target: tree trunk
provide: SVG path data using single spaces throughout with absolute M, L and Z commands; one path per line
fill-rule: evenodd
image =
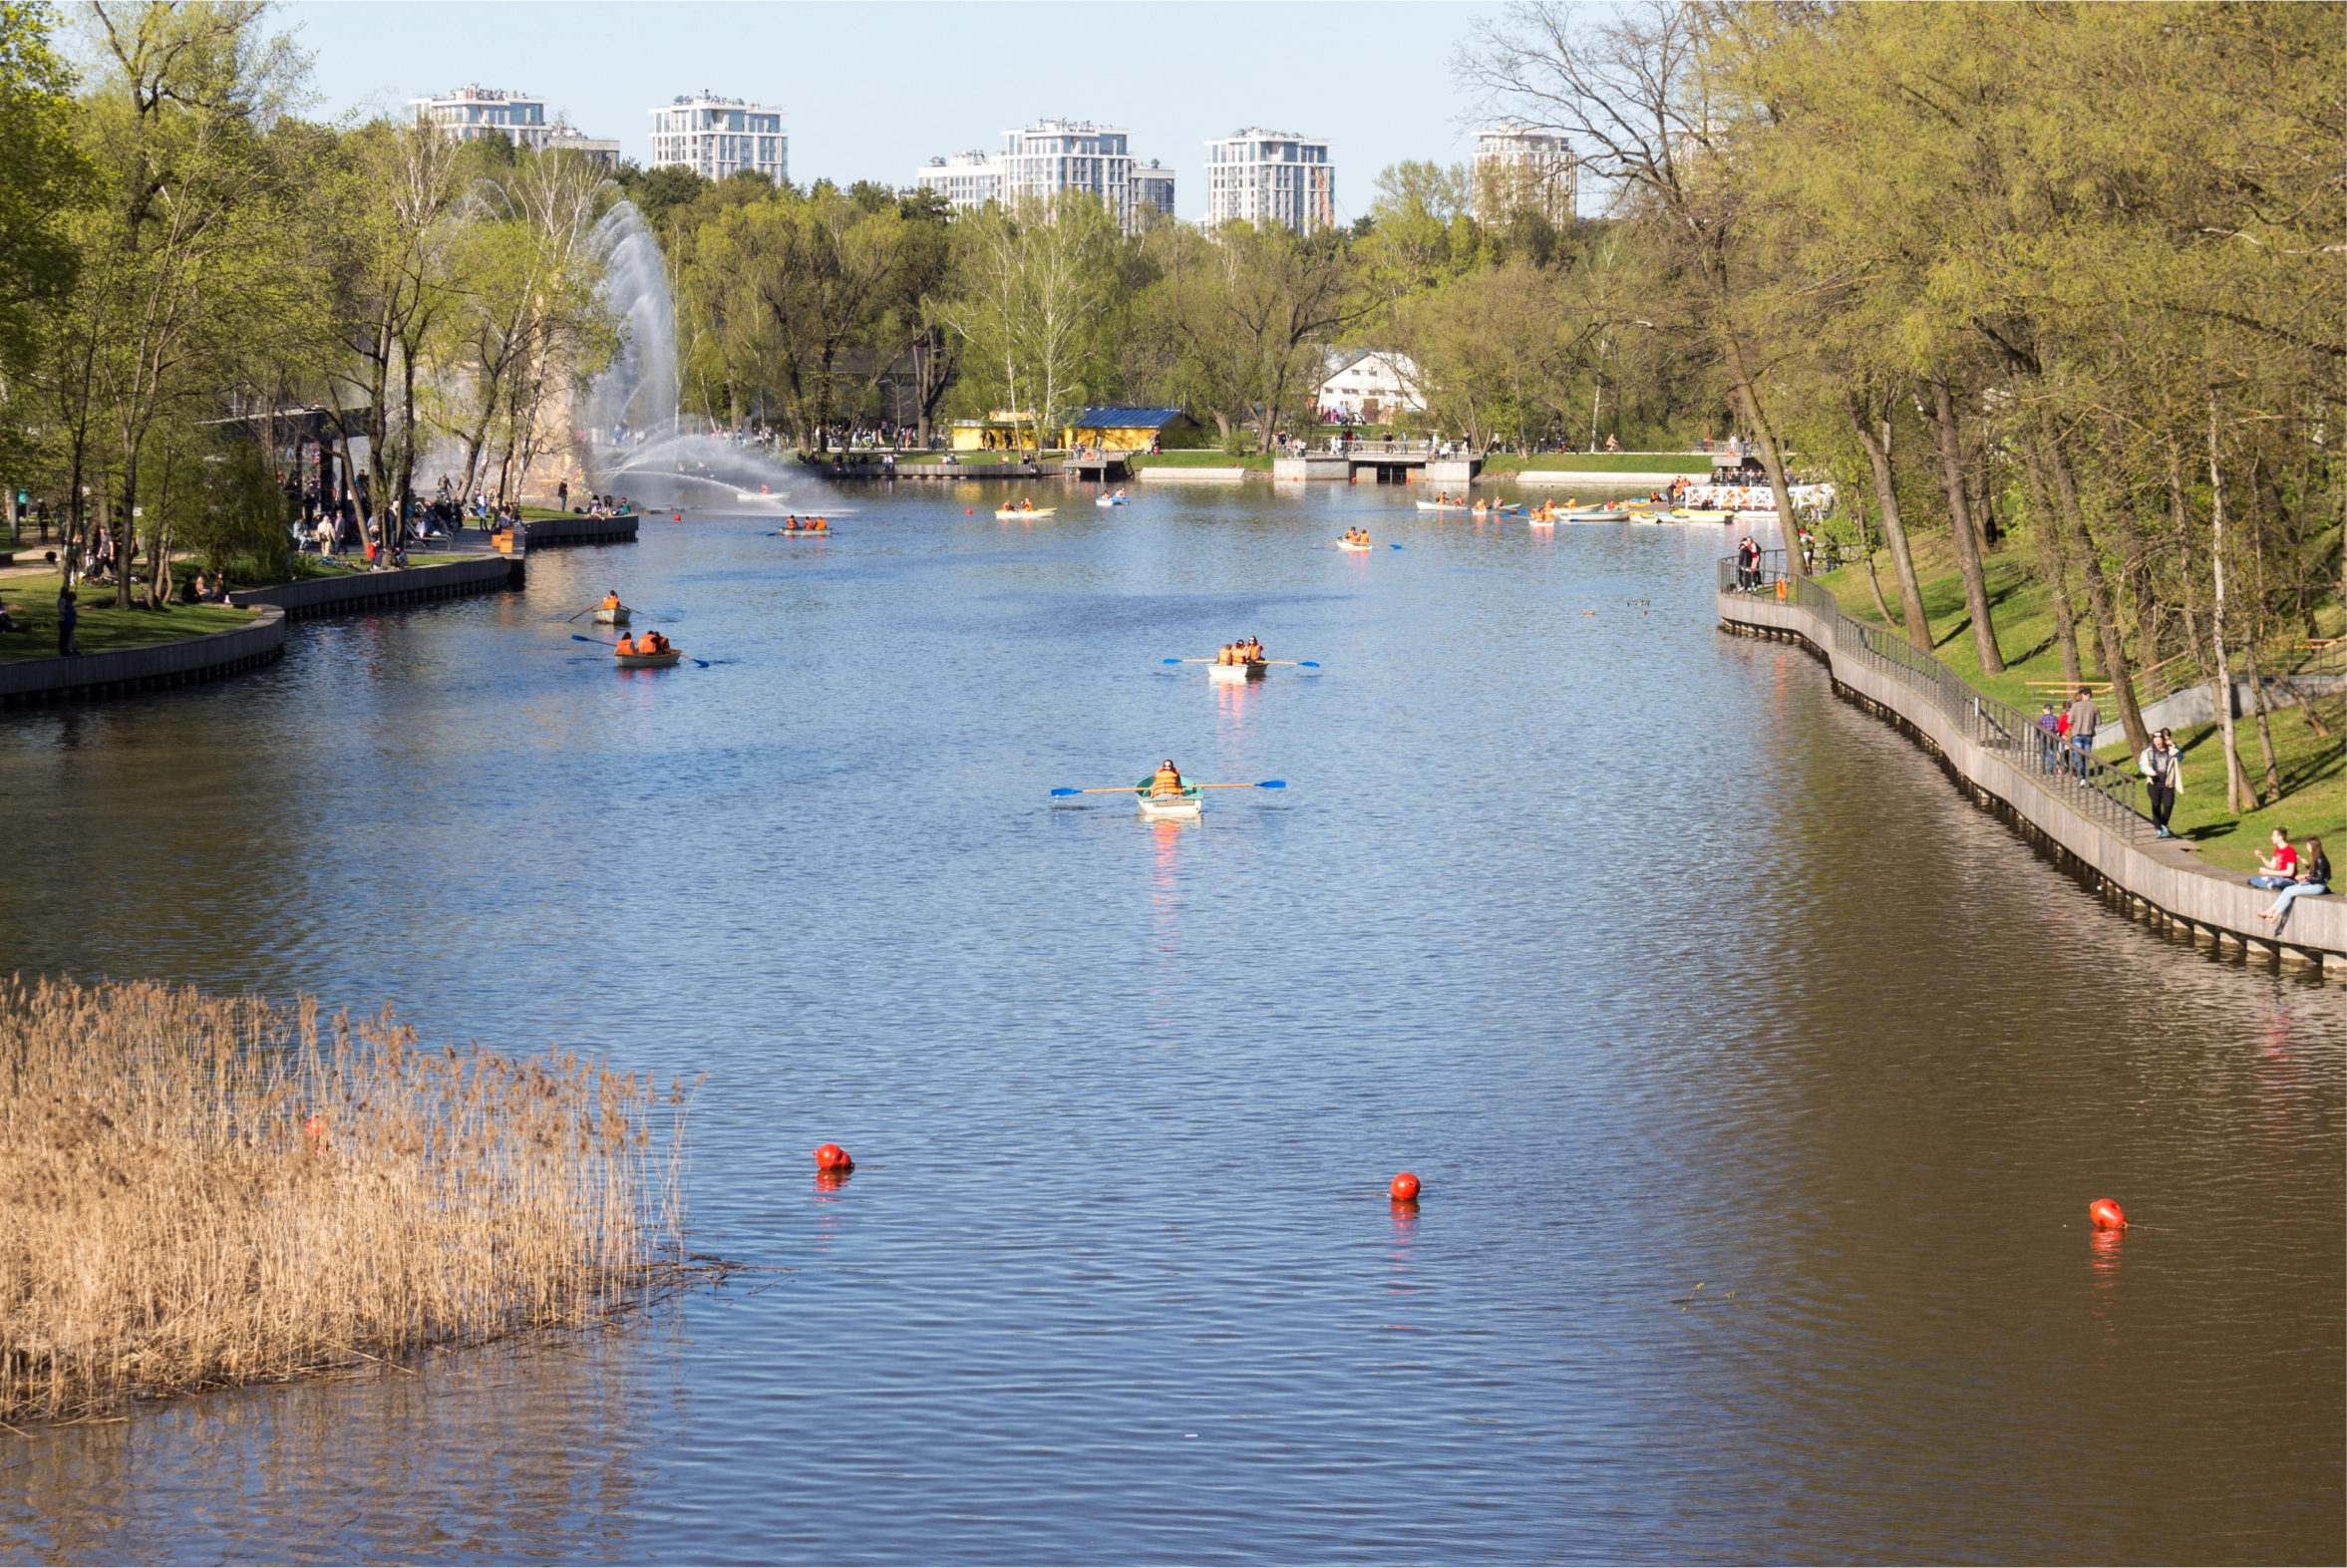
M 2268 714 L 2268 706 L 2257 655 L 2256 641 L 2253 636 L 2244 646 L 2245 671 L 2250 687 L 2252 712 L 2264 767 L 2265 796 L 2268 801 L 2278 799 L 2282 791 L 2277 759 L 2272 740 Z
M 1876 422 L 1869 420 L 1870 412 L 1852 404 L 1849 410 L 1859 441 L 1867 454 L 1872 472 L 1886 545 L 1891 555 L 1899 588 L 1905 636 L 1919 650 L 1930 652 L 1934 641 L 1921 600 L 1919 584 L 1897 501 L 1891 458 L 1893 427 L 1887 417 Z
M 1979 543 L 1966 502 L 1960 436 L 1951 391 L 1944 374 L 1935 369 L 1927 381 L 1932 394 L 1932 417 L 1938 444 L 1941 483 L 1951 515 L 1951 533 L 1964 586 L 1979 666 L 1985 675 L 2004 674 L 2006 667 L 1997 643 Z
M 1866 529 L 1862 502 L 1853 497 L 1852 510 L 1860 532 L 1860 543 L 1864 553 L 1867 581 L 1873 602 L 1884 625 L 1889 626 L 1896 624 L 1882 593 L 1874 564 L 1874 551 Z
M 1787 570 L 1790 574 L 1808 576 L 1808 565 L 1799 546 L 1798 528 L 1794 519 L 1788 486 L 1775 441 L 1765 420 L 1750 378 L 1742 373 L 1740 353 L 1732 362 L 1737 365 L 1736 391 L 1751 422 L 1766 471 L 1769 476 L 1779 520 Z
M 2209 394 L 2208 458 L 2212 491 L 2212 563 L 2214 594 L 2211 626 L 2216 670 L 2212 688 L 2215 712 L 2221 731 L 2222 754 L 2226 772 L 2228 812 L 2238 817 L 2243 794 L 2251 794 L 2237 752 L 2230 677 L 2224 634 L 2225 588 L 2223 570 L 2224 497 L 2218 441 L 2215 397 Z
M 2099 549 L 2085 522 L 2078 501 L 2075 477 L 2058 440 L 2046 438 L 2046 450 L 2069 542 L 2079 553 L 2083 578 L 2097 626 L 2105 676 L 2110 680 L 2132 751 L 2138 755 L 2152 744 L 2134 690 L 2133 673 L 2116 620 L 2115 609 L 2101 562 Z
M 2038 516 L 2030 531 L 2038 551 L 2041 574 L 2049 586 L 2049 603 L 2055 624 L 2057 646 L 2061 656 L 2066 691 L 2074 692 L 2084 679 L 2076 637 L 2074 613 L 2067 582 L 2066 562 L 2061 540 L 2063 530 L 2043 472 L 2043 461 L 2034 443 L 2024 445 L 2025 467 Z

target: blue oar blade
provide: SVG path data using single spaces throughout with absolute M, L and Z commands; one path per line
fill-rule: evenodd
M 1287 786 L 1285 781 L 1274 780 L 1258 783 L 1255 787 L 1270 789 L 1281 789 Z
M 584 641 L 594 643 L 599 640 L 579 634 L 571 634 L 572 640 Z
M 1322 665 L 1317 661 L 1300 661 L 1300 667 L 1318 668 Z
M 1055 787 L 1049 791 L 1052 796 L 1066 796 L 1078 794 L 1082 792 L 1079 788 L 1071 787 Z
M 1400 550 L 1404 548 L 1403 546 L 1397 543 L 1393 543 L 1389 547 L 1395 550 Z
M 1178 658 L 1168 658 L 1161 660 L 1164 665 L 1177 665 L 1184 661 Z

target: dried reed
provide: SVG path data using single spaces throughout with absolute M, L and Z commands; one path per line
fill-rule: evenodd
M 277 1379 L 531 1329 L 588 1324 L 647 1303 L 681 1273 L 684 1091 L 559 1054 L 521 1060 L 485 1051 L 427 1050 L 391 1014 L 321 1021 L 311 998 L 289 1008 L 157 985 L 11 981 L 0 988 L 0 1419 L 75 1417 L 119 1399 Z

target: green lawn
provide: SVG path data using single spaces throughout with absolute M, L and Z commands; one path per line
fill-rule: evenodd
M 1496 474 L 1530 470 L 1604 473 L 1611 472 L 1677 472 L 1709 476 L 1713 464 L 1707 455 L 1681 453 L 1633 453 L 1581 455 L 1563 454 L 1543 454 L 1527 458 L 1500 454 L 1486 460 L 1483 473 Z
M 2224 776 L 2214 723 L 2177 731 L 2184 756 L 2185 784 L 2171 824 L 2178 833 L 2201 846 L 2210 865 L 2249 873 L 2274 827 L 2323 837 L 2327 847 L 2347 840 L 2347 695 L 2333 694 L 2313 706 L 2277 710 L 2268 717 L 2283 792 L 2277 799 L 2236 819 L 2225 811 Z M 1945 536 L 1928 536 L 1917 542 L 1917 573 L 1938 657 L 1971 686 L 2034 715 L 2048 699 L 2062 706 L 2056 688 L 2064 676 L 2055 643 L 2050 594 L 2029 570 L 2017 543 L 2008 543 L 1987 557 L 1987 582 L 2005 674 L 1982 676 L 1959 575 Z M 1862 564 L 1820 577 L 1846 614 L 1870 624 L 1884 625 L 1874 607 Z M 2260 795 L 2264 792 L 2263 761 L 2253 717 L 2236 720 L 2236 748 Z M 2085 679 L 2101 681 L 2099 643 L 2088 621 L 2078 628 Z M 1898 590 L 1887 552 L 1877 551 L 1876 564 L 1885 599 L 1895 606 Z M 2108 764 L 2133 768 L 2123 748 L 2097 753 Z M 2106 726 L 2120 727 L 2113 703 L 2104 699 Z M 2328 738 L 2315 732 L 2315 718 L 2330 729 Z
M 1232 455 L 1213 450 L 1183 450 L 1151 455 L 1144 453 L 1127 455 L 1131 465 L 1137 469 L 1160 468 L 1240 468 L 1269 472 L 1273 465 L 1272 456 L 1267 454 Z
M 239 608 L 213 605 L 178 605 L 167 610 L 93 608 L 93 600 L 111 604 L 111 590 L 81 590 L 77 645 L 84 654 L 177 640 L 248 625 L 255 612 Z M 55 573 L 0 578 L 0 602 L 6 602 L 12 619 L 26 629 L 0 635 L 0 662 L 57 655 L 55 603 L 60 579 Z

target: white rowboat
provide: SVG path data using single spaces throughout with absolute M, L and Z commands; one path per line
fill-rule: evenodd
M 1139 815 L 1146 819 L 1196 819 L 1202 814 L 1202 798 L 1194 791 L 1178 797 L 1157 797 L 1144 792 L 1138 794 Z
M 1010 508 L 998 508 L 995 514 L 998 520 L 1012 520 L 1037 517 L 1047 517 L 1056 514 L 1057 507 L 1028 509 Z
M 1209 679 L 1216 682 L 1237 683 L 1262 678 L 1268 665 L 1264 660 L 1238 664 L 1212 664 L 1208 666 Z
M 630 624 L 631 612 L 625 605 L 614 608 L 604 608 L 598 607 L 593 611 L 592 619 L 594 623 L 617 626 L 626 626 Z

